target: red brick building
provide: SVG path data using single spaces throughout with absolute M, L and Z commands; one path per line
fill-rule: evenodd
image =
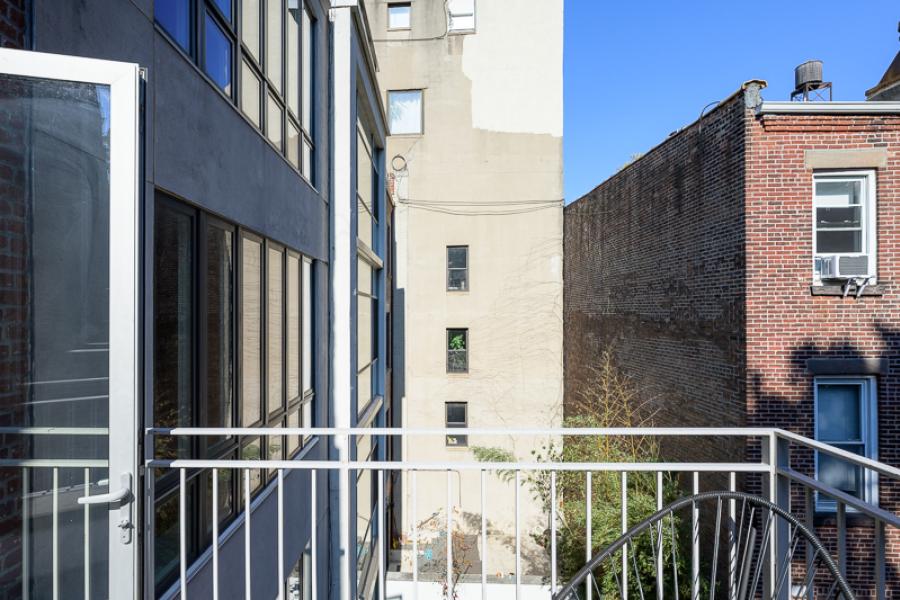
M 900 466 L 900 294 L 900 102 L 818 103 L 767 102 L 760 99 L 764 82 L 750 81 L 698 121 L 677 132 L 565 210 L 565 329 L 566 397 L 569 407 L 599 350 L 612 345 L 620 363 L 651 400 L 655 425 L 780 427 Z M 896 512 L 899 491 L 835 462 L 819 459 L 819 477 Z M 872 524 L 851 521 L 849 571 L 860 595 L 872 594 L 871 555 Z M 668 449 L 698 459 L 722 460 L 723 446 Z M 816 511 L 826 539 L 834 508 L 820 499 Z M 808 471 L 816 468 L 812 456 L 795 456 L 794 463 Z M 897 555 L 900 539 L 891 536 L 889 554 Z M 896 562 L 888 580 L 898 581 Z

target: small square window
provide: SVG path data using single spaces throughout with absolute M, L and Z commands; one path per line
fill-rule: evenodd
M 463 402 L 447 402 L 445 405 L 445 424 L 446 428 L 467 428 L 468 424 L 467 415 L 467 403 Z M 467 435 L 454 435 L 448 434 L 446 437 L 446 445 L 449 447 L 464 447 L 468 445 L 468 439 Z
M 447 246 L 447 291 L 468 291 L 468 246 Z
M 388 107 L 390 126 L 390 133 L 394 135 L 413 134 L 421 134 L 423 130 L 422 90 L 405 90 L 401 91 L 388 91 Z
M 388 4 L 388 29 L 395 30 L 409 29 L 411 21 L 411 2 L 400 2 L 398 3 L 392 3 Z
M 468 373 L 468 329 L 447 329 L 447 373 Z

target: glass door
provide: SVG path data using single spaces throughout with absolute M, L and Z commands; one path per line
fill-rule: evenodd
M 45 598 L 134 598 L 136 589 L 135 512 L 137 369 L 137 314 L 138 105 L 139 73 L 137 65 L 5 49 L 0 51 L 0 566 L 0 597 Z

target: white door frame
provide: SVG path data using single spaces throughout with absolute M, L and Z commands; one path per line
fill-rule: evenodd
M 114 492 L 125 475 L 130 476 L 132 491 L 130 499 L 121 509 L 116 505 L 109 505 L 109 592 L 112 599 L 138 598 L 137 541 L 136 519 L 138 447 L 137 440 L 139 390 L 138 386 L 139 296 L 138 264 L 139 222 L 139 68 L 136 64 L 0 48 L 0 73 L 42 79 L 82 82 L 110 86 L 110 217 L 109 384 L 109 469 L 110 491 Z M 123 517 L 129 521 L 125 528 L 120 527 Z

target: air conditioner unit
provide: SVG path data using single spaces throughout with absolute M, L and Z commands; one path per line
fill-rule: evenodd
M 815 257 L 815 264 L 816 270 L 822 280 L 835 279 L 865 278 L 870 276 L 868 255 L 823 255 Z

